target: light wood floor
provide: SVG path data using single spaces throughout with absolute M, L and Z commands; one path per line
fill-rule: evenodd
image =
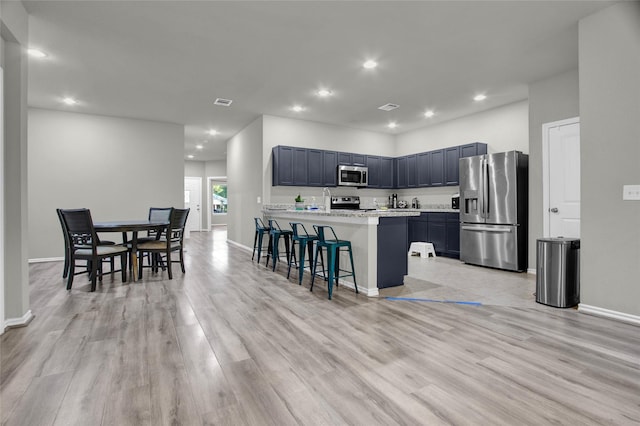
M 28 327 L 9 330 L 1 337 L 1 422 L 8 425 L 197 425 L 201 424 L 258 425 L 373 425 L 504 424 L 627 425 L 640 423 L 640 328 L 567 310 L 486 305 L 480 306 L 398 301 L 364 297 L 340 286 L 328 302 L 325 285 L 318 285 L 311 294 L 307 280 L 299 287 L 280 266 L 275 273 L 251 261 L 251 254 L 227 244 L 224 228 L 211 233 L 192 233 L 188 245 L 185 275 L 178 271 L 170 281 L 165 274 L 146 274 L 141 282 L 125 283 L 108 278 L 91 294 L 85 277 L 79 277 L 71 293 L 65 290 L 60 263 L 31 264 L 31 306 L 36 317 Z

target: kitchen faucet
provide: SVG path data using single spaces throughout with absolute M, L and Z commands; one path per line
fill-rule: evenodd
M 327 208 L 327 206 L 330 205 L 331 199 L 331 193 L 328 187 L 324 187 L 322 191 L 323 200 L 323 204 L 325 207 L 326 210 Z M 329 205 L 327 202 L 326 197 L 325 199 L 327 193 L 328 193 L 329 201 Z

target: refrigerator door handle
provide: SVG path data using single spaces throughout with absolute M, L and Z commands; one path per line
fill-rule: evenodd
M 488 174 L 488 166 L 486 157 L 482 162 L 482 217 L 486 219 L 489 217 L 488 208 L 489 204 L 488 200 L 489 194 L 488 187 L 489 183 Z
M 466 225 L 462 225 L 461 228 L 463 230 L 474 231 L 489 232 L 504 233 L 508 233 L 512 232 L 512 228 L 508 227 L 492 227 L 484 226 L 470 225 L 472 226 Z

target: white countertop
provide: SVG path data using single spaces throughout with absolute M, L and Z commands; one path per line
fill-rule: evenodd
M 351 218 L 358 217 L 394 217 L 419 216 L 421 211 L 408 209 L 372 210 L 355 210 L 333 209 L 329 212 L 322 210 L 302 210 L 278 208 L 266 208 L 262 211 L 267 214 L 272 213 L 276 214 L 281 213 L 305 215 L 313 215 L 333 217 L 347 217 Z

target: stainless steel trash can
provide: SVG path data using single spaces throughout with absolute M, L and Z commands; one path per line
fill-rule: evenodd
M 537 240 L 537 266 L 536 289 L 536 302 L 547 305 L 562 308 L 573 307 L 579 303 L 580 240 L 572 238 L 546 238 Z

